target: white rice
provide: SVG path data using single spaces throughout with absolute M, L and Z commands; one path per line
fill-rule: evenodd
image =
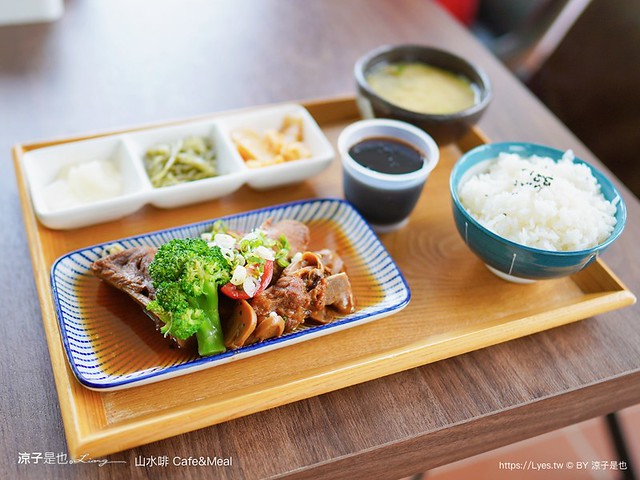
M 606 200 L 600 190 L 600 186 L 587 166 L 573 161 L 574 155 L 568 150 L 558 162 L 546 157 L 536 157 L 524 158 L 516 154 L 501 153 L 497 159 L 490 160 L 484 168 L 464 181 L 458 192 L 462 205 L 479 223 L 500 236 L 520 244 L 544 250 L 559 251 L 573 251 L 591 248 L 605 241 L 611 234 L 615 226 L 616 205 Z

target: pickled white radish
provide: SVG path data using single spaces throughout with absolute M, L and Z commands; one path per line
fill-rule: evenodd
M 123 177 L 114 163 L 110 161 L 103 161 L 96 160 L 68 165 L 59 172 L 55 180 L 44 188 L 43 195 L 49 210 L 59 210 L 115 197 L 121 194 L 124 188 Z

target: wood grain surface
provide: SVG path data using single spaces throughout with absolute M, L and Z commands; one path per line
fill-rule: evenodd
M 640 402 L 640 339 L 638 305 L 556 329 L 249 416 L 110 456 L 107 460 L 127 463 L 97 465 L 19 464 L 19 453 L 66 452 L 65 441 L 20 209 L 10 151 L 12 144 L 192 116 L 221 110 L 296 99 L 326 97 L 353 91 L 352 66 L 357 57 L 383 43 L 415 42 L 436 45 L 460 53 L 484 67 L 494 83 L 495 99 L 480 125 L 491 139 L 535 141 L 559 148 L 573 148 L 578 155 L 602 168 L 601 163 L 464 30 L 430 2 L 422 0 L 325 0 L 219 1 L 113 0 L 109 2 L 67 2 L 65 16 L 55 24 L 0 28 L 0 231 L 3 254 L 0 258 L 0 287 L 2 338 L 0 409 L 2 416 L 1 478 L 338 478 L 398 478 Z M 640 203 L 618 181 L 629 210 L 627 230 L 603 258 L 634 293 L 640 291 L 640 261 L 636 247 L 639 231 Z M 166 456 L 171 463 L 174 457 L 232 457 L 232 467 L 136 466 Z

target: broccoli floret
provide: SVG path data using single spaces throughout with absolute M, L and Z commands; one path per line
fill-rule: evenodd
M 225 351 L 224 340 L 218 310 L 218 287 L 230 281 L 230 264 L 223 256 L 218 247 L 209 247 L 205 240 L 188 238 L 190 239 L 174 239 L 160 247 L 148 268 L 156 293 L 156 298 L 146 307 L 158 316 L 164 324 L 161 330 L 165 335 L 169 334 L 179 339 L 185 340 L 195 334 L 198 342 L 198 351 L 201 356 L 211 355 Z

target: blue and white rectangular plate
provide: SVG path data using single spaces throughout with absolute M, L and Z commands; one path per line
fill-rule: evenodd
M 54 263 L 51 273 L 52 291 L 65 350 L 72 370 L 79 381 L 88 388 L 103 391 L 128 388 L 162 380 L 249 357 L 360 325 L 396 313 L 405 307 L 410 299 L 410 291 L 406 281 L 388 252 L 368 225 L 349 203 L 339 199 L 313 199 L 266 208 L 96 245 L 65 254 Z M 105 255 L 106 247 L 117 245 L 127 248 L 142 245 L 159 246 L 174 238 L 197 237 L 209 229 L 216 220 L 223 220 L 230 229 L 247 232 L 269 219 L 296 219 L 308 225 L 311 231 L 311 249 L 329 248 L 336 250 L 344 260 L 356 301 L 356 313 L 338 317 L 330 324 L 306 327 L 273 339 L 208 357 L 199 357 L 194 350 L 173 348 L 155 328 L 154 324 L 136 303 L 126 295 L 92 275 L 90 268 L 91 263 Z

